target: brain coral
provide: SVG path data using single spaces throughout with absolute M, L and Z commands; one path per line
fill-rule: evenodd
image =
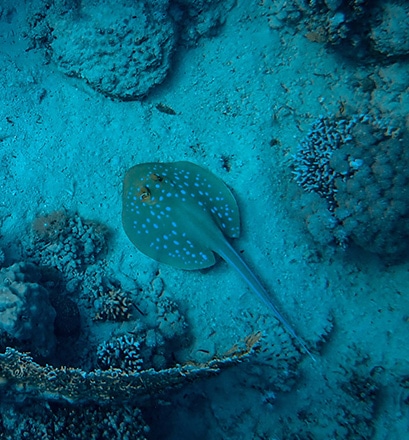
M 409 150 L 405 148 L 409 140 L 409 134 L 402 129 L 392 129 L 374 118 L 364 115 L 343 118 L 329 117 L 320 117 L 300 144 L 294 157 L 293 170 L 296 182 L 309 194 L 300 202 L 309 230 L 319 241 L 328 243 L 332 241 L 344 246 L 351 241 L 365 249 L 381 255 L 396 256 L 406 251 L 409 234 Z

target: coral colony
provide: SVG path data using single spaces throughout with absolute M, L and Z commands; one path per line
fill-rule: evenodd
M 222 369 L 248 358 L 260 338 L 259 334 L 252 335 L 224 356 L 216 356 L 201 363 L 176 364 L 173 351 L 179 340 L 184 340 L 187 324 L 176 304 L 164 295 L 162 282 L 155 284 L 150 316 L 143 322 L 132 314 L 132 305 L 135 298 L 121 289 L 119 282 L 106 273 L 106 268 L 100 261 L 106 247 L 106 229 L 91 221 L 85 221 L 79 216 L 59 211 L 38 217 L 32 224 L 32 233 L 27 258 L 32 262 L 21 262 L 0 269 L 0 350 L 0 376 L 3 395 L 11 397 L 20 394 L 19 400 L 43 402 L 48 400 L 86 405 L 84 411 L 89 414 L 94 413 L 97 419 L 104 414 L 110 418 L 93 429 L 99 433 L 95 438 L 104 438 L 113 431 L 116 423 L 122 423 L 119 433 L 112 434 L 109 438 L 126 438 L 126 429 L 133 433 L 131 438 L 143 440 L 148 429 L 136 405 L 153 395 L 159 395 L 172 388 L 177 388 L 188 382 L 216 374 Z M 62 364 L 62 359 L 69 354 L 75 359 L 77 343 L 83 343 L 82 351 L 89 358 L 93 348 L 82 332 L 80 314 L 90 313 L 93 320 L 121 322 L 132 319 L 136 322 L 134 334 L 124 334 L 100 342 L 92 356 L 95 360 L 87 370 Z M 44 417 L 39 423 L 44 432 L 64 430 L 75 412 L 62 405 L 47 411 L 41 406 Z M 133 414 L 125 424 L 116 408 L 99 407 L 106 402 L 127 404 L 125 410 Z M 26 416 L 34 419 L 27 405 Z M 24 424 L 20 429 L 31 432 Z M 75 414 L 78 421 L 82 414 Z
M 306 192 L 315 195 L 308 198 L 309 202 L 301 202 L 308 229 L 317 240 L 337 243 L 343 247 L 352 242 L 371 252 L 391 257 L 400 255 L 406 248 L 405 240 L 409 237 L 409 154 L 407 147 L 409 137 L 404 128 L 392 126 L 367 115 L 359 115 L 348 118 L 320 117 L 300 144 L 293 160 L 293 172 L 295 180 Z

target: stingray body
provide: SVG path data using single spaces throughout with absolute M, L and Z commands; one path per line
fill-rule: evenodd
M 258 295 L 292 336 L 297 340 L 307 353 L 311 355 L 304 343 L 295 333 L 292 328 L 278 311 L 268 293 L 241 257 L 229 243 L 226 237 L 235 238 L 240 234 L 240 220 L 238 207 L 235 198 L 223 181 L 207 170 L 190 162 L 176 162 L 174 163 L 145 163 L 134 166 L 127 172 L 124 180 L 122 221 L 125 232 L 131 241 L 141 252 L 159 262 L 186 270 L 203 269 L 211 266 L 216 262 L 214 253 L 218 254 L 240 274 L 252 291 Z

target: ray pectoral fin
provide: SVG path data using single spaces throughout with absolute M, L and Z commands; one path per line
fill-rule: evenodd
M 292 327 L 277 309 L 269 294 L 255 275 L 232 246 L 225 240 L 223 248 L 217 250 L 217 253 L 231 266 L 239 273 L 253 292 L 267 305 L 274 315 L 289 333 L 299 344 L 306 353 L 315 361 L 316 360 L 302 339 L 297 335 Z

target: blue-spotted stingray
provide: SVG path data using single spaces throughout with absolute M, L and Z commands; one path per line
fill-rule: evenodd
M 275 316 L 311 357 L 313 357 L 304 343 L 276 308 L 268 293 L 241 257 L 230 244 L 226 237 L 235 238 L 240 234 L 240 218 L 237 203 L 232 193 L 223 181 L 204 168 L 189 162 L 177 162 L 173 163 L 145 163 L 134 166 L 126 174 L 124 179 L 122 220 L 124 229 L 131 242 L 144 254 L 159 262 L 186 270 L 203 269 L 215 264 L 215 252 L 238 272 L 250 288 L 271 310 Z

